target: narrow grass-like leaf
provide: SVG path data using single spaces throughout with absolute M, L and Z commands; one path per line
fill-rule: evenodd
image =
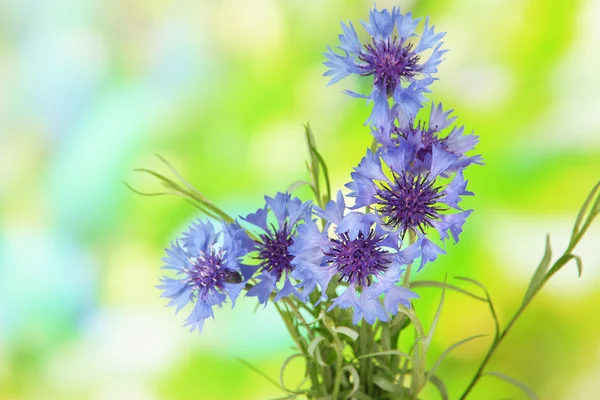
M 482 375 L 489 375 L 494 376 L 518 388 L 524 392 L 528 396 L 530 400 L 538 400 L 538 398 L 534 391 L 522 382 L 518 381 L 511 377 L 499 372 L 491 372 L 487 372 Z
M 240 358 L 237 358 L 237 360 L 248 368 L 250 369 L 264 378 L 271 383 L 276 387 L 281 389 L 281 386 L 273 379 L 250 363 Z
M 546 242 L 544 255 L 533 276 L 531 280 L 523 300 L 523 304 L 529 301 L 535 292 L 539 289 L 539 285 L 541 284 L 544 279 L 549 268 L 552 257 L 552 253 L 549 233 L 546 237 Z
M 477 335 L 467 338 L 455 343 L 447 348 L 440 356 L 434 364 L 428 374 L 428 379 L 431 379 L 437 369 L 441 363 L 449 354 L 451 352 L 455 349 L 468 342 L 475 339 L 486 336 L 488 336 L 484 334 L 480 334 L 482 335 Z
M 188 189 L 204 198 L 206 198 L 202 194 L 185 179 L 183 177 L 168 161 L 158 154 L 155 154 L 171 171 Z
M 435 375 L 431 375 L 429 379 L 429 380 L 438 390 L 442 398 L 442 400 L 449 400 L 449 394 L 447 389 L 445 385 L 441 379 L 437 376 Z
M 499 338 L 500 330 L 500 323 L 491 298 L 487 289 L 485 286 L 476 280 L 466 277 L 462 277 L 458 276 L 454 278 L 456 279 L 468 282 L 475 285 L 479 287 L 484 291 L 495 325 L 495 339 Z
M 584 229 L 581 229 L 581 225 L 588 209 L 590 205 L 597 193 L 598 193 L 598 197 L 592 207 L 590 214 L 587 219 L 589 221 L 591 215 L 592 220 L 600 211 L 600 180 L 594 187 L 586 199 L 579 212 L 576 219 L 571 238 L 569 246 L 569 249 L 572 250 L 580 239 L 582 235 L 585 231 L 585 226 L 590 224 L 584 224 Z
M 335 328 L 335 331 L 339 333 L 341 333 L 349 337 L 354 341 L 358 338 L 359 334 L 355 331 L 349 328 L 344 326 L 340 326 L 340 327 Z
M 404 393 L 405 389 L 401 386 L 393 383 L 393 382 L 386 378 L 380 375 L 375 375 L 373 378 L 373 383 L 385 391 L 389 393 Z
M 408 354 L 399 350 L 389 350 L 385 351 L 377 352 L 359 356 L 355 359 L 362 359 L 386 355 L 397 355 L 405 358 L 409 360 L 412 360 L 411 356 Z
M 311 150 L 316 157 L 323 171 L 324 179 L 325 177 L 326 188 L 327 192 L 325 200 L 325 204 L 331 200 L 331 187 L 329 178 L 328 171 L 326 164 L 323 158 L 317 150 L 316 147 L 312 146 Z
M 314 192 L 314 187 L 313 189 L 311 183 L 305 180 L 298 180 L 290 184 L 286 190 L 288 193 L 292 193 L 293 192 L 301 187 L 306 185 L 311 186 L 311 187 Z
M 426 352 L 430 345 L 442 311 L 445 297 L 445 281 L 442 290 L 440 301 L 436 313 L 434 317 L 429 331 L 427 335 L 423 340 L 425 352 Z
M 421 287 L 428 287 L 443 288 L 445 283 L 434 281 L 428 281 L 422 280 L 424 281 L 414 281 L 410 283 L 411 289 Z M 466 295 L 478 300 L 481 301 L 487 302 L 487 299 L 454 285 L 450 284 L 445 284 L 446 289 L 452 290 Z

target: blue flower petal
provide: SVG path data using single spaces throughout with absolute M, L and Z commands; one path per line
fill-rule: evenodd
M 406 40 L 415 35 L 415 30 L 418 24 L 421 20 L 421 18 L 412 19 L 412 14 L 413 13 L 409 12 L 405 15 L 400 14 L 402 13 L 398 13 L 396 21 L 397 21 L 397 28 L 399 37 L 403 40 Z

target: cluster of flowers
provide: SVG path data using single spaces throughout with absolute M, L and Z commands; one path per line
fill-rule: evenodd
M 206 318 L 213 316 L 213 306 L 220 306 L 229 299 L 233 304 L 242 290 L 262 304 L 291 296 L 305 303 L 316 289 L 320 292 L 319 302 L 332 300 L 329 308 L 352 308 L 354 324 L 364 319 L 371 325 L 377 320 L 386 321 L 398 312 L 399 304 L 410 308 L 410 300 L 418 296 L 400 283 L 406 266 L 420 260 L 418 270 L 445 252 L 443 247 L 450 234 L 457 243 L 465 221 L 472 211 L 459 207 L 462 196 L 470 195 L 462 170 L 474 163 L 481 163 L 481 157 L 466 155 L 478 141 L 476 136 L 464 133 L 464 128 L 453 124 L 456 118 L 440 104 L 431 104 L 428 121 L 419 120 L 416 115 L 424 108 L 425 96 L 446 50 L 441 50 L 443 33 L 436 33 L 426 19 L 421 36 L 415 32 L 420 20 L 395 8 L 390 11 L 373 9 L 368 22 L 361 22 L 372 39 L 366 44 L 361 43 L 352 24 L 342 24 L 339 53 L 328 48 L 325 75 L 331 76 L 330 85 L 351 74 L 373 77 L 372 91 L 368 96 L 347 91 L 349 95 L 366 99 L 374 104 L 368 122 L 376 143 L 375 150 L 369 150 L 351 174 L 352 179 L 346 186 L 355 204 L 347 206 L 341 191 L 323 209 L 282 192 L 267 198 L 265 206 L 233 223 L 222 222 L 222 229 L 217 233 L 211 222 L 199 220 L 168 249 L 164 268 L 174 270 L 175 274 L 163 277 L 159 287 L 177 310 L 191 302 L 195 304 L 186 322 L 189 327 L 200 331 Z

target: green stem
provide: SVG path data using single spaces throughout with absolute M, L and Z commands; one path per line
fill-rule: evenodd
M 408 264 L 404 274 L 403 286 L 407 288 L 410 288 L 410 277 L 412 266 L 413 263 L 409 263 L 411 264 Z M 415 243 L 416 239 L 416 237 L 415 233 L 411 230 L 409 230 L 409 246 Z
M 464 400 L 474 387 L 483 374 L 483 372 L 488 363 L 510 330 L 537 294 L 552 276 L 570 260 L 564 253 L 553 265 L 548 274 L 544 278 L 532 294 L 519 308 L 510 320 L 504 330 L 495 339 L 489 349 L 485 357 L 468 386 L 460 398 L 460 400 Z M 572 250 L 571 246 L 568 251 Z

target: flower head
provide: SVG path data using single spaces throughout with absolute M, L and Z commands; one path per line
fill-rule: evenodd
M 428 121 L 419 120 L 413 115 L 406 116 L 402 113 L 390 112 L 388 120 L 372 130 L 373 134 L 378 142 L 384 146 L 390 147 L 401 146 L 407 146 L 412 149 L 414 158 L 412 164 L 413 170 L 427 171 L 431 166 L 433 145 L 457 157 L 455 163 L 448 168 L 448 172 L 455 172 L 472 164 L 482 164 L 482 159 L 480 155 L 468 156 L 466 153 L 474 149 L 479 140 L 473 133 L 464 135 L 464 126 L 453 126 L 448 133 L 442 133 L 456 121 L 456 117 L 451 117 L 452 110 L 444 111 L 442 104 L 436 105 L 432 102 Z
M 421 36 L 415 32 L 421 18 L 413 19 L 411 13 L 401 14 L 399 9 L 394 7 L 391 12 L 386 9 L 380 11 L 375 8 L 371 10 L 369 22 L 361 21 L 370 36 L 368 43 L 362 45 L 352 24 L 341 23 L 343 32 L 339 37 L 341 54 L 329 48 L 325 55 L 328 60 L 324 63 L 328 68 L 324 75 L 331 77 L 329 84 L 332 84 L 351 74 L 373 77 L 373 87 L 370 94 L 364 95 L 348 91 L 349 95 L 373 101 L 374 107 L 367 123 L 376 123 L 384 119 L 389 109 L 388 98 L 392 97 L 402 110 L 409 114 L 417 111 L 425 99 L 423 94 L 429 91 L 428 86 L 434 81 L 433 74 L 437 72 L 437 66 L 441 63 L 443 54 L 447 51 L 441 49 L 442 44 L 441 40 L 445 33 L 435 33 L 434 26 L 429 27 L 429 21 L 427 17 Z M 423 52 L 432 49 L 427 55 Z
M 403 270 L 400 253 L 398 252 L 399 242 L 398 234 L 384 230 L 373 214 L 364 214 L 353 211 L 344 216 L 345 204 L 342 194 L 338 192 L 337 201 L 331 201 L 324 210 L 315 207 L 315 214 L 327 221 L 325 228 L 320 230 L 310 216 L 306 216 L 305 223 L 298 228 L 298 237 L 290 249 L 295 258 L 291 261 L 296 267 L 292 275 L 300 280 L 300 285 L 307 291 L 319 286 L 322 300 L 328 299 L 327 292 L 332 280 L 337 277 L 336 283 L 345 287 L 344 291 L 333 300 L 331 307 L 352 308 L 354 312 L 353 320 L 355 324 L 363 318 L 372 325 L 376 319 L 387 322 L 388 314 L 396 315 L 399 304 L 409 307 L 411 298 L 418 297 L 411 291 L 396 285 Z M 380 298 L 382 294 L 384 298 L 383 304 Z
M 467 184 L 461 168 L 452 179 L 447 183 L 450 170 L 457 164 L 459 157 L 442 149 L 436 144 L 432 144 L 432 153 L 428 157 L 429 167 L 425 173 L 414 168 L 416 149 L 405 144 L 397 147 L 382 148 L 375 152 L 369 151 L 352 174 L 353 180 L 345 186 L 353 191 L 348 195 L 357 199 L 353 208 L 367 207 L 374 210 L 379 220 L 388 230 L 398 231 L 402 239 L 409 230 L 419 238 L 415 244 L 422 252 L 416 253 L 415 257 L 421 256 L 421 268 L 427 262 L 434 259 L 444 251 L 426 237 L 427 232 L 431 227 L 438 232 L 442 242 L 449 237 L 448 230 L 457 243 L 466 218 L 471 214 L 471 210 L 463 211 L 458 204 L 464 195 L 473 195 L 465 189 Z M 452 209 L 459 211 L 451 214 Z
M 236 224 L 224 224 L 224 229 L 218 234 L 211 222 L 198 220 L 180 239 L 172 243 L 170 248 L 166 249 L 167 256 L 162 260 L 167 264 L 162 268 L 176 272 L 173 277 L 165 276 L 161 277 L 162 284 L 157 287 L 163 291 L 161 297 L 166 297 L 172 299 L 167 305 L 176 307 L 176 312 L 189 303 L 196 303 L 186 321 L 185 326 L 190 326 L 190 331 L 197 330 L 201 332 L 205 319 L 209 317 L 214 317 L 213 306 L 221 306 L 229 298 L 233 305 L 244 284 L 243 272 L 240 266 L 239 259 L 245 252 L 244 248 L 248 239 L 243 229 Z
M 265 196 L 266 205 L 242 219 L 258 229 L 258 238 L 253 242 L 254 258 L 258 260 L 260 266 L 256 269 L 261 273 L 256 278 L 260 281 L 248 291 L 248 296 L 256 296 L 261 304 L 266 304 L 272 291 L 276 291 L 275 301 L 292 294 L 301 297 L 301 295 L 290 282 L 289 277 L 293 269 L 291 262 L 293 258 L 288 248 L 293 244 L 297 226 L 304 218 L 306 212 L 310 207 L 310 202 L 303 202 L 297 198 L 293 198 L 287 193 L 277 193 L 274 198 Z M 282 287 L 278 289 L 277 285 L 280 281 L 284 281 Z

